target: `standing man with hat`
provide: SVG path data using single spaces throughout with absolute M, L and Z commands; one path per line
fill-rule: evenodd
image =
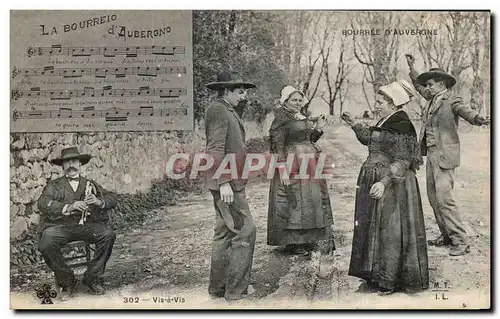
M 433 209 L 441 234 L 437 239 L 427 241 L 429 245 L 450 247 L 449 254 L 453 256 L 465 255 L 470 249 L 468 237 L 463 223 L 459 215 L 453 195 L 455 168 L 460 165 L 460 143 L 457 129 L 460 117 L 472 124 L 477 126 L 488 124 L 489 121 L 464 104 L 463 99 L 458 95 L 450 90 L 456 83 L 456 78 L 439 68 L 433 68 L 429 71 L 418 75 L 414 68 L 414 59 L 412 55 L 405 54 L 410 71 L 410 77 L 416 90 L 428 101 L 422 119 L 422 126 L 419 138 L 421 155 L 427 156 L 426 170 L 427 190 L 429 201 Z
M 209 289 L 209 294 L 215 298 L 224 296 L 227 300 L 233 300 L 242 299 L 247 292 L 251 270 L 256 236 L 256 228 L 251 215 L 245 194 L 246 180 L 240 178 L 246 155 L 245 144 L 245 129 L 241 117 L 234 108 L 246 102 L 247 90 L 256 86 L 240 79 L 236 73 L 222 72 L 217 76 L 217 81 L 207 84 L 207 88 L 218 92 L 218 98 L 205 110 L 206 153 L 213 158 L 214 162 L 211 169 L 206 173 L 206 181 L 213 197 L 216 212 L 215 221 L 216 222 L 213 239 Z M 228 160 L 230 166 L 236 164 L 238 173 L 238 177 L 231 174 L 219 174 L 217 169 L 226 167 L 226 161 L 232 157 L 235 161 Z
M 112 229 L 105 225 L 109 218 L 107 211 L 116 206 L 117 200 L 115 194 L 107 191 L 93 181 L 87 179 L 80 175 L 81 167 L 89 162 L 91 156 L 87 154 L 80 154 L 76 147 L 62 149 L 60 157 L 50 161 L 55 165 L 62 166 L 65 176 L 49 181 L 45 187 L 38 201 L 38 206 L 44 220 L 44 228 L 41 233 L 39 244 L 39 249 L 47 265 L 54 271 L 56 279 L 62 290 L 61 299 L 66 300 L 71 298 L 77 283 L 72 269 L 67 265 L 61 252 L 61 248 L 70 242 L 80 240 L 97 245 L 94 257 L 90 262 L 83 278 L 83 282 L 93 294 L 104 294 L 101 277 L 104 272 L 106 264 L 111 254 L 116 236 Z

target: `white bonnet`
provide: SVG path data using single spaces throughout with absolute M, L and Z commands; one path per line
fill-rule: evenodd
M 392 99 L 394 105 L 399 106 L 403 105 L 409 102 L 411 98 L 414 94 L 409 83 L 404 80 L 399 80 L 401 81 L 396 81 L 386 85 L 379 87 L 379 91 L 383 93 Z
M 301 91 L 297 89 L 292 86 L 285 86 L 281 91 L 281 95 L 280 102 L 283 106 L 284 103 L 293 93 L 298 92 L 302 95 L 304 99 L 304 103 L 307 103 L 308 100 L 307 99 Z

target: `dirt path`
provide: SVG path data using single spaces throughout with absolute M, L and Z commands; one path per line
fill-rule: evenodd
M 481 133 L 472 133 L 462 136 L 462 143 L 467 147 L 474 147 L 479 152 L 469 153 L 462 152 L 462 165 L 457 172 L 457 196 L 463 217 L 471 234 L 472 252 L 464 257 L 450 258 L 445 249 L 429 247 L 431 285 L 437 282 L 442 290 L 446 281 L 447 290 L 442 301 L 442 292 L 427 291 L 416 295 L 396 294 L 389 298 L 355 293 L 360 281 L 347 275 L 351 244 L 355 189 L 358 170 L 367 153 L 366 148 L 356 142 L 352 133 L 342 129 L 321 142 L 324 151 L 333 155 L 336 166 L 335 174 L 329 181 L 331 199 L 334 211 L 334 233 L 337 250 L 330 256 L 321 256 L 321 260 L 287 255 L 278 248 L 266 246 L 268 184 L 263 182 L 250 184 L 246 190 L 251 210 L 258 228 L 257 240 L 251 282 L 255 292 L 250 299 L 228 304 L 222 299 L 211 300 L 206 292 L 208 283 L 211 240 L 214 222 L 214 211 L 211 197 L 208 192 L 181 199 L 176 206 L 165 207 L 159 213 L 157 219 L 130 233 L 119 235 L 106 271 L 108 292 L 105 298 L 86 295 L 83 287 L 72 300 L 54 305 L 59 308 L 224 308 L 228 307 L 269 308 L 307 307 L 330 308 L 359 308 L 363 307 L 386 308 L 483 308 L 489 305 L 490 234 L 489 181 L 489 150 L 484 145 L 489 142 L 489 135 Z M 425 167 L 418 174 L 422 193 L 428 239 L 437 236 L 437 228 L 425 191 Z M 11 306 L 25 308 L 40 307 L 39 302 L 33 292 L 11 292 Z

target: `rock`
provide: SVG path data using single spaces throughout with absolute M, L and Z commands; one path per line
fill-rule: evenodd
M 34 213 L 30 215 L 29 218 L 28 222 L 29 224 L 28 226 L 34 225 L 38 225 L 40 221 L 40 215 L 36 213 Z
M 114 156 L 112 156 L 111 159 L 111 165 L 112 167 L 116 167 L 118 162 L 117 158 Z
M 45 186 L 47 184 L 47 180 L 43 177 L 39 178 L 36 182 L 37 186 Z
M 20 150 L 25 148 L 25 141 L 24 136 L 21 136 L 21 138 L 13 143 L 11 143 L 12 148 L 15 150 Z
M 37 201 L 41 195 L 43 191 L 43 187 L 40 186 L 31 191 L 32 193 L 32 201 Z
M 10 145 L 13 143 L 14 139 L 11 133 L 10 138 Z
M 17 214 L 21 215 L 24 215 L 26 211 L 26 206 L 24 204 L 20 204 L 18 205 L 19 209 L 19 213 Z
M 34 180 L 28 180 L 25 184 L 21 185 L 24 186 L 28 189 L 32 189 L 37 187 L 38 185 L 36 181 Z M 23 187 L 20 188 L 23 189 Z
M 26 145 L 28 149 L 33 149 L 38 148 L 42 146 L 41 139 L 41 134 L 31 133 L 33 134 L 26 134 Z
M 39 179 L 42 175 L 43 173 L 43 169 L 41 165 L 37 162 L 36 161 L 33 165 L 31 172 L 35 180 Z
M 52 169 L 52 166 L 46 162 L 44 161 L 42 162 L 41 163 L 43 175 L 43 177 L 48 178 L 50 178 Z
M 35 150 L 34 151 L 35 155 L 35 159 L 38 161 L 43 161 L 47 159 L 50 153 L 50 150 L 47 148 L 39 148 Z
M 27 220 L 23 217 L 18 217 L 14 222 L 11 227 L 10 230 L 10 238 L 12 239 L 16 239 L 20 237 L 24 232 L 28 230 Z
M 25 204 L 30 203 L 32 197 L 31 192 L 32 194 L 32 190 L 22 189 L 17 189 L 11 192 L 11 198 L 14 203 L 20 203 Z
M 75 143 L 76 139 L 76 134 L 71 133 L 67 133 L 65 134 L 61 134 L 58 139 L 57 142 L 58 145 L 62 145 L 65 147 L 63 148 L 71 146 L 78 143 Z
M 19 152 L 19 158 L 22 159 L 23 163 L 25 163 L 25 164 L 31 160 L 32 162 L 34 159 L 31 152 L 27 150 L 23 150 Z
M 17 205 L 12 205 L 10 208 L 10 214 L 11 216 L 15 216 L 19 214 L 19 206 Z
M 89 161 L 89 165 L 87 165 L 91 168 L 98 168 L 103 167 L 103 163 L 98 157 L 94 157 Z
M 10 165 L 11 167 L 15 165 L 15 161 L 14 156 L 11 152 L 10 155 Z
M 11 183 L 10 185 L 10 189 L 11 191 L 16 189 L 17 187 L 15 183 Z
M 42 133 L 41 136 L 40 142 L 42 147 L 46 148 L 52 144 L 56 138 L 56 136 L 59 134 L 49 133 Z
M 15 176 L 22 182 L 26 182 L 30 177 L 31 179 L 31 173 L 30 169 L 26 166 L 19 166 L 16 171 L 16 172 Z

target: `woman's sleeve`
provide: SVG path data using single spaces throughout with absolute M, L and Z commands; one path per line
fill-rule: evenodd
M 351 127 L 354 131 L 358 140 L 364 145 L 369 145 L 370 141 L 370 130 L 369 126 L 363 125 L 359 123 Z
M 286 141 L 286 126 L 282 125 L 270 131 L 271 153 L 279 155 L 278 156 L 278 162 L 286 161 L 285 147 Z
M 314 143 L 316 143 L 321 137 L 324 133 L 322 130 L 314 129 L 311 133 L 310 137 L 310 141 Z
M 406 171 L 410 169 L 410 167 L 414 160 L 416 155 L 416 136 L 405 134 L 390 134 L 392 135 L 389 139 L 388 143 L 392 143 L 391 147 L 393 156 L 393 161 L 390 165 L 384 176 L 380 181 L 386 186 L 392 183 L 399 183 L 404 180 Z

